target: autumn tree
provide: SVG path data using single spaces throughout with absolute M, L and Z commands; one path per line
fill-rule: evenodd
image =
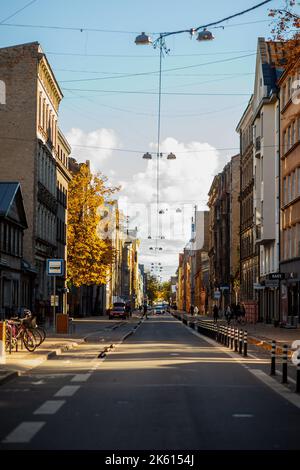
M 169 302 L 172 295 L 171 285 L 171 281 L 164 281 L 160 286 L 160 290 L 161 298 L 166 301 Z
M 84 285 L 97 285 L 105 283 L 114 257 L 114 252 L 112 246 L 111 240 L 99 237 L 98 227 L 101 217 L 99 213 L 99 209 L 105 202 L 109 203 L 111 194 L 118 188 L 112 188 L 107 187 L 106 180 L 101 174 L 93 175 L 90 170 L 88 164 L 81 164 L 78 171 L 74 175 L 70 183 L 69 188 L 68 225 L 67 239 L 68 247 L 68 282 L 76 287 Z
M 299 58 L 300 52 L 300 17 L 295 10 L 296 0 L 284 0 L 281 8 L 273 9 L 269 10 L 269 15 L 272 19 L 273 17 L 271 35 L 272 33 L 272 39 L 283 43 L 284 53 L 284 60 L 280 59 L 280 64 L 275 64 L 288 68 L 295 63 L 295 61 Z
M 154 276 L 149 276 L 147 280 L 147 295 L 148 299 L 151 303 L 155 301 L 159 298 L 160 285 L 156 277 Z

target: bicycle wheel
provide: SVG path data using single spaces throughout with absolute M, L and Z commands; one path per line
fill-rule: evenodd
M 42 343 L 46 338 L 46 333 L 45 329 L 39 326 L 35 328 L 38 330 L 42 337 Z
M 22 339 L 25 347 L 29 352 L 33 352 L 36 348 L 36 341 L 34 336 L 32 332 L 28 330 L 25 330 L 22 335 Z
M 28 331 L 33 334 L 36 343 L 36 347 L 40 346 L 41 345 L 43 341 L 43 337 L 39 330 L 36 328 L 32 328 L 28 329 Z

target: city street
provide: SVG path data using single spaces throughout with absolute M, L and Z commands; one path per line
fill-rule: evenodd
M 27 449 L 164 450 L 213 450 L 217 449 L 252 450 L 300 450 L 299 437 L 300 396 L 287 390 L 284 394 L 277 382 L 267 375 L 268 359 L 251 357 L 244 358 L 186 327 L 170 315 L 151 316 L 137 327 L 134 333 L 118 344 L 104 357 L 98 357 L 102 347 L 96 336 L 91 335 L 89 341 L 75 349 L 58 355 L 0 387 L 0 400 L 1 412 L 0 433 L 1 449 Z

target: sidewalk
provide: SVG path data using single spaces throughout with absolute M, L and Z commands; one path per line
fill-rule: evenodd
M 138 324 L 142 320 L 140 315 L 135 314 L 127 321 L 110 321 L 107 316 L 95 317 L 87 317 L 79 319 L 75 319 L 71 328 L 71 332 L 67 334 L 55 334 L 51 328 L 46 328 L 47 336 L 44 342 L 32 353 L 28 352 L 25 348 L 19 348 L 18 352 L 14 351 L 10 354 L 6 353 L 6 364 L 0 364 L 0 385 L 25 372 L 37 366 L 56 355 L 60 355 L 61 353 L 80 346 L 87 343 L 99 343 L 99 353 L 104 352 L 109 345 L 123 340 Z
M 247 330 L 248 334 L 248 342 L 269 351 L 271 350 L 271 344 L 272 340 L 275 340 L 277 344 L 277 352 L 282 353 L 282 345 L 287 344 L 290 348 L 294 340 L 300 340 L 300 328 L 294 329 L 287 329 L 273 326 L 273 325 L 261 323 L 241 325 L 236 325 L 232 322 L 229 326 Z M 184 315 L 190 321 L 196 320 L 209 321 L 213 321 L 213 316 L 193 316 L 182 311 L 174 311 L 175 314 Z M 218 325 L 227 325 L 227 320 L 222 318 L 218 320 Z

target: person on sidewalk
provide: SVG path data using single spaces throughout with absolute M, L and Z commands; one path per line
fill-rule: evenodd
M 217 305 L 215 304 L 213 308 L 213 318 L 214 322 L 217 322 L 219 315 L 219 309 Z
M 190 307 L 190 313 L 193 317 L 194 311 L 194 307 L 192 304 Z
M 232 318 L 232 311 L 230 305 L 228 305 L 225 312 L 225 318 L 226 316 L 227 324 L 229 325 Z
M 199 310 L 197 306 L 195 306 L 194 309 L 194 315 L 197 316 L 199 312 Z
M 148 318 L 148 307 L 146 303 L 144 305 L 144 315 L 147 320 Z

